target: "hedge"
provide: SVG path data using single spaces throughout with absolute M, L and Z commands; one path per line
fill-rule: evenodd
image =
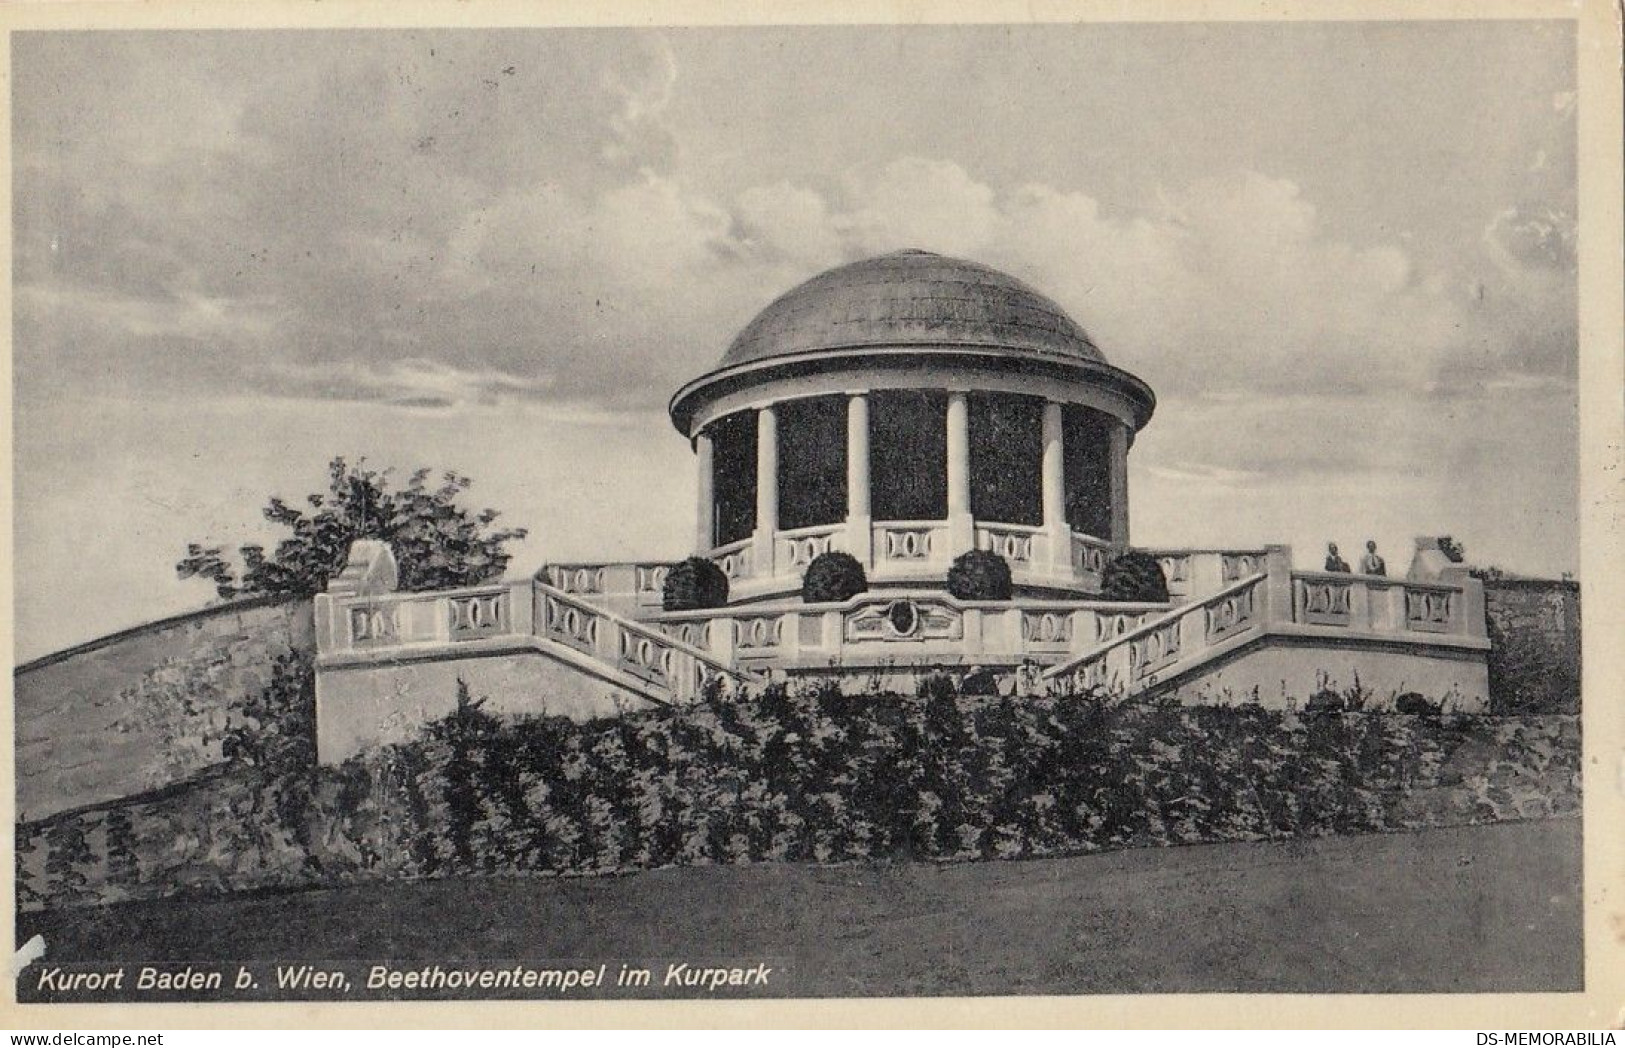
M 468 696 L 419 740 L 363 754 L 336 768 L 249 769 L 208 779 L 192 791 L 19 827 L 19 902 L 25 909 L 174 894 L 460 875 L 584 875 L 714 863 L 1013 859 L 1132 847 L 1272 839 L 1576 815 L 1579 809 L 1579 725 L 1576 717 L 1285 711 L 1140 703 L 1115 705 L 1094 697 L 1022 698 L 964 695 L 939 687 L 922 696 L 860 695 L 776 686 L 757 698 L 634 711 L 582 724 L 562 718 L 497 719 Z

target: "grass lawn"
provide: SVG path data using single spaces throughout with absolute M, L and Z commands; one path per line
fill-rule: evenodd
M 1580 822 L 1565 820 L 1281 843 L 1209 845 L 1060 859 L 947 865 L 751 866 L 674 869 L 586 880 L 479 878 L 389 884 L 266 896 L 129 904 L 93 911 L 19 915 L 19 941 L 42 932 L 52 961 L 283 960 L 497 961 L 581 959 L 593 962 L 688 960 L 777 965 L 773 992 L 783 996 L 1064 994 L 1128 992 L 1410 992 L 1579 990 L 1582 982 Z

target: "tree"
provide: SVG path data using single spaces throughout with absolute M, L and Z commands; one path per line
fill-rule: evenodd
M 227 559 L 223 547 L 192 543 L 176 566 L 179 578 L 201 578 L 214 584 L 219 597 L 256 596 L 307 597 L 321 591 L 346 563 L 351 543 L 361 538 L 388 541 L 398 563 L 400 589 L 414 591 L 471 586 L 501 577 L 511 559 L 506 544 L 526 537 L 526 529 L 493 529 L 498 512 L 487 508 L 474 513 L 456 504 L 472 481 L 450 470 L 431 486 L 429 469 L 414 470 L 404 488 L 391 487 L 390 472 L 367 469 L 364 459 L 352 466 L 341 456 L 329 462 L 329 491 L 306 496 L 307 510 L 273 496 L 263 511 L 266 519 L 293 532 L 268 556 L 263 545 L 251 544 L 240 546 L 241 571 Z

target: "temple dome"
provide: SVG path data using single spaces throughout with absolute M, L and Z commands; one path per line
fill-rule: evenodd
M 920 250 L 905 250 L 840 266 L 820 274 L 785 293 L 760 312 L 734 340 L 720 362 L 719 369 L 821 351 L 869 347 L 933 345 L 990 347 L 1035 353 L 1042 356 L 1105 363 L 1105 358 L 1081 327 L 1054 302 L 1016 278 L 984 265 Z

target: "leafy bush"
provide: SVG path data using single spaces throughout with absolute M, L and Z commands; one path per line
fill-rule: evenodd
M 1416 692 L 1406 692 L 1397 696 L 1395 702 L 1395 712 L 1406 715 L 1437 716 L 1441 713 L 1441 704 L 1433 702 Z
M 264 768 L 278 774 L 308 770 L 316 762 L 316 734 L 313 659 L 307 652 L 288 652 L 275 657 L 272 662 L 270 679 L 264 688 L 248 693 L 234 708 L 221 739 L 221 754 L 225 760 L 250 767 Z
M 953 562 L 947 575 L 947 587 L 950 594 L 958 599 L 980 601 L 1006 601 L 1011 599 L 1013 587 L 1010 568 L 1005 558 L 989 550 L 972 550 L 957 557 Z
M 805 603 L 819 603 L 844 601 L 867 590 L 867 578 L 862 564 L 853 555 L 840 551 L 828 551 L 817 556 L 809 565 L 803 577 L 802 598 Z
M 971 666 L 958 681 L 959 693 L 966 696 L 994 696 L 998 694 L 998 674 L 988 667 Z
M 721 607 L 727 603 L 729 592 L 729 582 L 725 572 L 708 558 L 692 557 L 672 566 L 664 582 L 662 607 L 667 611 L 701 610 Z
M 1323 687 L 1312 694 L 1305 707 L 1306 711 L 1317 713 L 1342 713 L 1347 706 L 1344 695 L 1332 689 Z
M 1169 600 L 1166 578 L 1156 558 L 1142 551 L 1127 551 L 1107 564 L 1102 574 L 1102 600 L 1118 602 L 1164 603 Z

